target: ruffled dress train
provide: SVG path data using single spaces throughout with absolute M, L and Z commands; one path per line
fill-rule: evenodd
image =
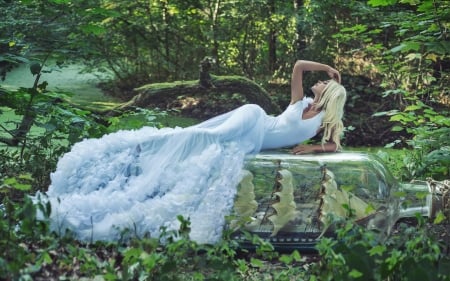
M 265 119 L 269 117 L 258 106 L 248 105 L 188 128 L 167 128 L 159 129 L 148 127 L 131 131 L 121 131 L 106 135 L 98 139 L 88 139 L 74 145 L 71 151 L 59 160 L 56 171 L 51 175 L 51 186 L 46 194 L 52 208 L 51 217 L 51 228 L 59 232 L 65 232 L 68 228 L 79 240 L 118 240 L 126 229 L 134 235 L 158 237 L 162 226 L 170 230 L 177 230 L 179 226 L 178 215 L 182 215 L 191 221 L 190 238 L 200 243 L 216 243 L 221 237 L 225 217 L 231 209 L 245 156 L 259 151 L 263 140 Z

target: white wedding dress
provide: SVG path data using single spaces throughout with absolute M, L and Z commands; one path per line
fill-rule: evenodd
M 106 135 L 98 139 L 87 139 L 74 145 L 72 149 L 59 160 L 56 170 L 51 176 L 51 185 L 42 200 L 48 200 L 51 205 L 51 228 L 63 234 L 68 228 L 79 240 L 118 240 L 127 228 L 132 235 L 159 237 L 161 225 L 169 230 L 179 229 L 178 214 L 191 220 L 190 238 L 200 243 L 215 243 L 220 239 L 225 222 L 225 217 L 231 209 L 245 158 L 262 150 L 292 146 L 314 136 L 321 125 L 322 112 L 311 119 L 302 120 L 302 112 L 312 100 L 306 98 L 290 106 L 278 117 L 268 116 L 258 105 L 247 105 L 188 128 L 167 128 L 159 129 L 147 127 L 138 130 L 122 131 Z

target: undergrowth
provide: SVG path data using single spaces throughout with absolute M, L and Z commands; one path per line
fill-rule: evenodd
M 225 233 L 223 239 L 215 245 L 203 245 L 189 239 L 190 221 L 179 215 L 180 227 L 178 231 L 162 231 L 160 237 L 135 237 L 125 242 L 106 242 L 84 243 L 76 240 L 68 233 L 64 237 L 50 231 L 48 221 L 36 218 L 36 210 L 40 209 L 48 218 L 49 206 L 35 205 L 16 184 L 4 185 L 0 188 L 3 195 L 3 203 L 0 212 L 0 233 L 2 238 L 0 242 L 0 279 L 5 280 L 76 280 L 82 278 L 101 280 L 450 280 L 450 258 L 442 249 L 442 241 L 428 233 L 423 218 L 418 216 L 416 225 L 400 224 L 395 234 L 385 239 L 380 239 L 377 233 L 345 221 L 337 232 L 337 238 L 322 238 L 316 247 L 321 258 L 316 261 L 309 261 L 296 250 L 288 253 L 278 253 L 271 244 L 255 235 L 248 233 L 248 238 L 256 247 L 254 251 L 245 251 Z

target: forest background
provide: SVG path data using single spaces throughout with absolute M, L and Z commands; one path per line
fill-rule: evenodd
M 58 157 L 83 137 L 95 137 L 120 128 L 145 125 L 133 118 L 135 112 L 106 113 L 91 107 L 79 107 L 67 100 L 68 93 L 48 91 L 46 81 L 40 81 L 40 74 L 58 69 L 64 71 L 64 64 L 82 62 L 88 70 L 109 73 L 114 78 L 101 86 L 108 94 L 125 102 L 135 95 L 134 88 L 153 83 L 198 80 L 200 61 L 207 56 L 213 59 L 211 73 L 215 75 L 239 75 L 252 80 L 266 90 L 273 101 L 283 108 L 289 100 L 289 82 L 293 64 L 298 59 L 316 60 L 334 66 L 342 72 L 344 86 L 348 89 L 348 101 L 346 107 L 344 144 L 348 146 L 384 146 L 407 149 L 408 153 L 401 161 L 392 159 L 397 178 L 406 179 L 432 177 L 436 179 L 447 179 L 450 171 L 450 121 L 449 114 L 450 50 L 449 33 L 450 5 L 448 1 L 428 0 L 371 0 L 367 1 L 331 0 L 293 0 L 289 1 L 271 0 L 236 1 L 224 0 L 149 0 L 128 1 L 86 0 L 79 1 L 59 0 L 31 0 L 13 1 L 1 0 L 0 6 L 0 75 L 3 79 L 17 65 L 28 64 L 36 82 L 28 88 L 11 90 L 0 87 L 0 115 L 13 111 L 22 118 L 12 124 L 0 124 L 3 131 L 1 142 L 20 148 L 13 151 L 2 149 L 0 174 L 2 199 L 1 246 L 5 253 L 0 262 L 3 277 L 31 276 L 61 273 L 61 264 L 69 268 L 67 274 L 91 275 L 124 274 L 127 269 L 132 276 L 138 273 L 125 266 L 137 263 L 143 267 L 141 256 L 124 258 L 126 251 L 97 248 L 68 249 L 61 241 L 50 244 L 47 225 L 37 222 L 25 195 L 48 187 L 50 173 L 55 167 Z M 249 274 L 241 260 L 230 254 L 232 274 Z M 117 255 L 114 268 L 98 264 L 108 259 L 100 255 L 103 251 Z M 164 113 L 149 109 L 142 114 L 154 115 L 156 119 L 146 118 L 145 124 L 159 125 L 157 117 Z M 405 255 L 385 274 L 394 274 L 411 253 L 400 252 Z M 140 273 L 155 274 L 161 269 L 140 268 Z M 311 84 L 322 76 L 313 73 L 305 82 Z M 78 259 L 94 268 L 81 266 L 72 259 L 75 251 Z M 38 135 L 28 135 L 31 127 L 42 128 Z M 167 251 L 165 257 L 173 263 L 180 262 Z M 62 248 L 67 260 L 57 260 Z M 23 226 L 22 232 L 13 229 L 17 223 Z M 164 262 L 152 255 L 155 264 Z M 256 258 L 251 266 L 260 268 Z M 222 97 L 222 101 L 228 101 L 230 97 Z M 88 259 L 82 252 L 89 251 Z M 244 101 L 237 98 L 236 104 Z

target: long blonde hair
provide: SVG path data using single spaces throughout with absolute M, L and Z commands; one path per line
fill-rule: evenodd
M 344 129 L 343 121 L 344 107 L 346 100 L 346 91 L 344 87 L 340 84 L 334 80 L 330 80 L 324 89 L 321 95 L 319 102 L 314 106 L 324 112 L 321 128 L 323 131 L 322 144 L 332 140 L 336 145 L 336 150 L 341 150 L 341 145 L 340 141 L 341 135 Z

